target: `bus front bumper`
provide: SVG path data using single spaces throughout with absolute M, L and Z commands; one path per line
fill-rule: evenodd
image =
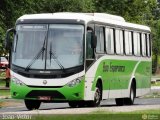
M 18 85 L 15 83 L 11 81 L 11 87 L 10 85 L 11 93 L 12 98 L 19 99 L 29 99 L 33 100 L 50 101 L 68 101 L 79 100 L 83 100 L 84 98 L 84 81 L 83 79 L 80 83 L 72 87 L 70 87 L 67 85 L 60 87 L 48 87 L 32 86 L 22 85 Z

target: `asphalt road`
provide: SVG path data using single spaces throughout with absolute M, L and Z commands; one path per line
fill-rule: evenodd
M 53 110 L 59 110 L 64 109 L 62 110 L 70 109 L 68 103 L 42 103 L 39 110 L 41 111 L 45 111 L 46 109 L 46 111 Z M 151 105 L 152 107 L 152 105 L 156 106 L 154 105 L 160 106 L 160 98 L 137 98 L 136 97 L 135 102 L 133 106 L 138 107 L 136 106 L 141 107 L 148 105 L 148 106 Z M 5 107 L 0 108 L 0 114 L 8 112 L 16 112 L 14 113 L 19 112 L 17 113 L 21 112 L 25 112 L 25 111 L 27 112 L 28 111 L 25 106 L 23 102 L 24 101 L 19 100 L 20 104 L 19 104 L 15 106 Z M 99 108 L 113 108 L 111 107 L 115 108 L 116 107 L 116 103 L 115 103 L 114 99 L 110 100 L 106 100 L 101 102 L 101 107 Z M 11 100 L 7 100 L 14 103 L 15 100 L 9 99 Z

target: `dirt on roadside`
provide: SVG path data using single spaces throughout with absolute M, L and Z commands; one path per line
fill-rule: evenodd
M 8 99 L 0 99 L 0 108 L 3 107 L 12 107 L 19 106 L 23 105 L 23 102 L 16 101 L 12 101 Z

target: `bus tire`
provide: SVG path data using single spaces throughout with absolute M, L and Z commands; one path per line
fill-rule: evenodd
M 39 108 L 41 104 L 41 102 L 37 100 L 24 100 L 26 108 L 29 110 L 39 109 Z
M 77 101 L 69 101 L 68 103 L 71 108 L 75 108 L 79 106 Z
M 88 101 L 88 106 L 91 107 L 96 107 L 100 106 L 100 104 L 102 97 L 102 87 L 99 83 L 98 85 L 97 83 L 94 96 L 94 100 L 89 102 Z
M 136 95 L 136 89 L 134 83 L 132 82 L 130 90 L 130 94 L 129 98 L 125 98 L 125 104 L 128 105 L 133 105 L 134 104 L 134 100 Z
M 115 101 L 117 106 L 123 106 L 124 104 L 124 99 L 122 98 L 116 98 Z

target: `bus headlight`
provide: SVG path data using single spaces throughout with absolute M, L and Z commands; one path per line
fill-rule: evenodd
M 14 77 L 12 79 L 11 77 L 12 82 L 16 83 L 14 84 L 21 85 L 19 86 L 25 85 L 23 82 L 18 79 Z
M 78 84 L 82 81 L 83 77 L 84 76 L 77 78 L 73 80 L 66 84 L 70 87 L 72 87 Z

